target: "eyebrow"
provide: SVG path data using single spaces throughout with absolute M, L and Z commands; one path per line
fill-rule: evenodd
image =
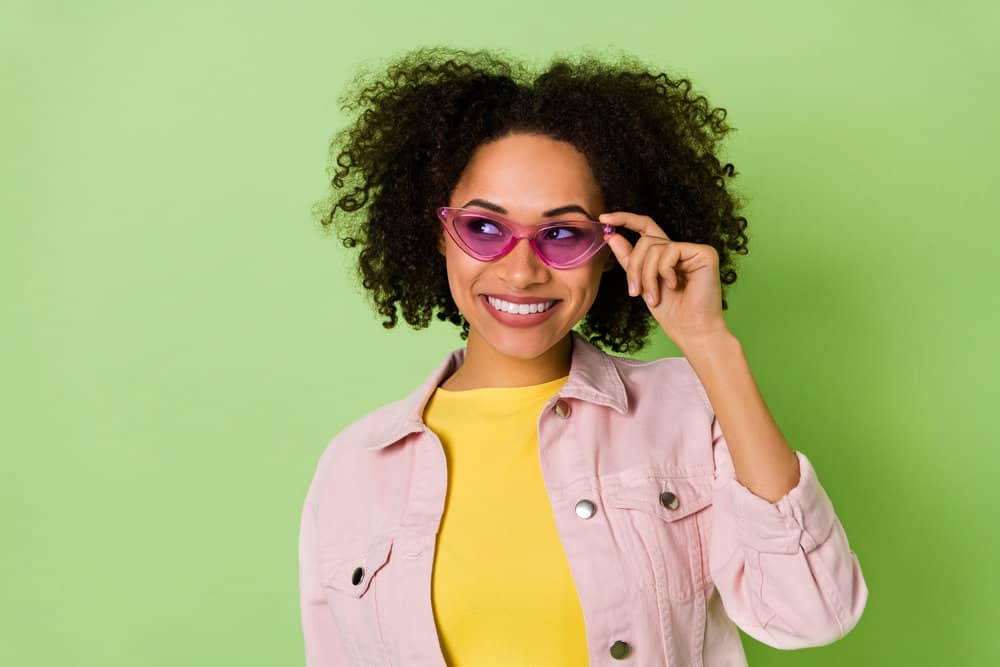
M 589 212 L 579 205 L 572 204 L 559 207 L 543 212 L 542 217 L 552 217 L 571 212 L 578 212 L 583 214 L 593 221 L 594 217 Z M 480 199 L 472 199 L 463 206 L 464 209 L 472 205 L 477 205 L 488 209 L 503 215 L 507 215 L 508 211 L 499 205 Z

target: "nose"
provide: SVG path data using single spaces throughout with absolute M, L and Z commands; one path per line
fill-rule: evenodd
M 549 276 L 549 268 L 536 253 L 526 238 L 516 240 L 516 244 L 507 254 L 496 261 L 499 277 L 513 287 L 524 288 L 532 284 L 546 281 Z

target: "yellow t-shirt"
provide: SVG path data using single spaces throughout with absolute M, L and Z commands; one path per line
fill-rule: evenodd
M 533 665 L 581 667 L 589 663 L 582 611 L 542 477 L 538 450 L 537 423 L 543 406 L 567 380 L 568 376 L 545 383 L 523 387 L 450 391 L 438 387 L 425 408 L 424 421 L 442 440 L 448 467 L 448 484 L 444 512 L 438 536 L 432 579 L 432 604 L 445 658 L 451 667 Z

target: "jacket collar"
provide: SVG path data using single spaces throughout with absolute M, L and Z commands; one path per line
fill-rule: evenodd
M 568 378 L 557 393 L 558 397 L 575 398 L 610 407 L 623 414 L 627 413 L 628 405 L 626 391 L 618 370 L 611 357 L 572 329 L 571 365 Z M 423 411 L 438 385 L 453 373 L 465 360 L 466 348 L 462 347 L 449 353 L 434 371 L 424 380 L 422 384 L 401 400 L 394 403 L 385 417 L 384 426 L 373 441 L 364 447 L 369 450 L 381 449 L 398 441 L 410 434 L 427 428 L 423 420 Z

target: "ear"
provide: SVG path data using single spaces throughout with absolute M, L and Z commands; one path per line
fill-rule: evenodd
M 438 237 L 437 250 L 442 256 L 446 256 L 446 243 L 445 234 L 442 230 Z

